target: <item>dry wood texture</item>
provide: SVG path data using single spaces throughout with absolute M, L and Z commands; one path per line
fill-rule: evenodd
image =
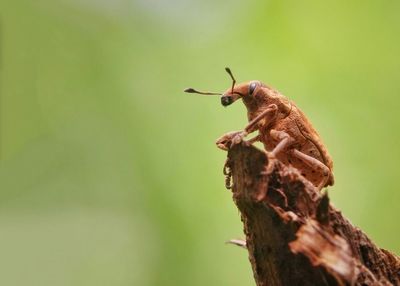
M 400 285 L 400 260 L 398 256 L 378 247 L 359 229 L 355 227 L 337 210 L 330 204 L 327 194 L 323 195 L 318 192 L 315 187 L 302 177 L 296 169 L 284 165 L 276 159 L 270 159 L 262 150 L 241 143 L 229 150 L 227 163 L 232 172 L 233 186 L 233 198 L 241 213 L 249 256 L 257 285 L 304 285 Z

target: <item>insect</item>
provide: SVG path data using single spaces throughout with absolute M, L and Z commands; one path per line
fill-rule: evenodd
M 319 135 L 305 115 L 292 101 L 274 89 L 257 80 L 236 84 L 236 81 L 230 69 L 226 68 L 226 72 L 230 75 L 232 82 L 232 86 L 223 93 L 207 92 L 198 91 L 192 88 L 185 89 L 185 92 L 206 95 L 221 95 L 221 105 L 228 106 L 240 99 L 242 100 L 247 109 L 248 124 L 243 130 L 226 133 L 215 142 L 220 149 L 226 150 L 239 143 L 251 133 L 258 131 L 258 135 L 245 142 L 252 143 L 258 141 L 262 142 L 270 158 L 276 158 L 286 165 L 294 167 L 299 170 L 302 176 L 304 177 L 320 190 L 324 187 L 334 184 L 333 167 L 333 163 L 331 158 Z

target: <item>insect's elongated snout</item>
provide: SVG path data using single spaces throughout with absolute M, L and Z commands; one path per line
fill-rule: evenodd
M 236 93 L 237 92 L 232 93 L 229 91 L 228 91 L 224 93 L 221 98 L 221 103 L 223 106 L 227 106 L 232 104 L 233 103 L 237 100 L 241 98 L 240 94 Z
M 233 99 L 232 96 L 226 95 L 225 95 L 221 97 L 221 103 L 223 106 L 227 106 L 233 103 Z

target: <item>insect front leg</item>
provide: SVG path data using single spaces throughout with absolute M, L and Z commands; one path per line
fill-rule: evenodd
M 259 122 L 264 119 L 268 121 L 271 121 L 275 119 L 277 114 L 278 108 L 276 104 L 271 104 L 261 113 L 251 121 L 249 123 L 242 131 L 236 131 L 228 133 L 220 137 L 216 142 L 217 147 L 223 150 L 227 150 L 236 144 L 242 142 L 245 137 L 249 134 L 257 130 Z M 250 144 L 260 139 L 258 136 L 250 140 Z
M 248 133 L 251 133 L 257 130 L 257 126 L 260 121 L 264 119 L 268 120 L 266 121 L 271 121 L 275 119 L 277 114 L 278 108 L 276 104 L 272 104 L 268 106 L 267 107 L 267 108 L 252 120 L 249 123 L 245 128 L 244 131 Z
M 261 136 L 259 135 L 256 136 L 246 141 L 246 143 L 250 145 L 256 142 L 261 140 Z
M 243 131 L 234 131 L 225 134 L 219 138 L 217 139 L 216 143 L 217 147 L 225 151 L 226 151 L 234 145 L 234 142 L 238 141 L 238 138 L 242 138 L 246 135 L 242 134 L 243 132 Z

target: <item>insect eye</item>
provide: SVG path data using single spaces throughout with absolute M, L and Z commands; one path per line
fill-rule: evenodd
M 249 95 L 252 95 L 257 86 L 257 83 L 256 82 L 252 82 L 249 86 Z

